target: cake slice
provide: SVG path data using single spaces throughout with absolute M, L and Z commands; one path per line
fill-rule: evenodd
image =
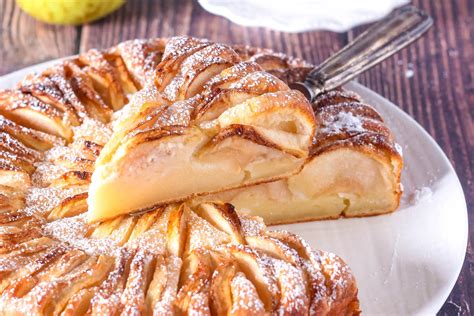
M 315 134 L 309 157 L 301 172 L 286 179 L 195 198 L 195 202 L 210 201 L 223 201 L 234 204 L 241 214 L 262 216 L 267 224 L 279 224 L 330 218 L 368 216 L 391 212 L 398 208 L 402 190 L 400 180 L 402 165 L 401 153 L 394 141 L 391 133 L 380 116 L 371 106 L 361 103 L 358 96 L 346 91 L 332 91 L 319 97 L 314 104 L 318 128 Z
M 97 221 L 140 210 L 154 205 L 174 202 L 192 197 L 279 179 L 287 177 L 299 171 L 309 154 L 309 149 L 315 128 L 314 114 L 309 103 L 300 92 L 290 90 L 284 82 L 262 70 L 258 64 L 241 61 L 239 57 L 230 47 L 201 40 L 186 38 L 175 38 L 168 42 L 161 62 L 157 67 L 155 80 L 136 97 L 129 106 L 133 108 L 125 112 L 127 117 L 117 120 L 114 133 L 97 160 L 89 193 L 89 221 Z

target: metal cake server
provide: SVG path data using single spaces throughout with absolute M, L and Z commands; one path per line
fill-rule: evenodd
M 399 8 L 395 10 L 383 19 L 373 25 L 349 44 L 315 68 L 308 74 L 304 82 L 298 82 L 290 84 L 291 88 L 301 91 L 311 102 L 314 101 L 315 97 L 324 92 L 340 86 L 354 78 L 361 73 L 372 67 L 381 61 L 389 57 L 416 40 L 430 28 L 433 22 L 432 18 L 425 12 L 411 5 Z

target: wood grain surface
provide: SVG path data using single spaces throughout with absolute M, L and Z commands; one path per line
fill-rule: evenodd
M 439 314 L 444 315 L 474 315 L 474 197 L 473 174 L 474 132 L 472 119 L 474 112 L 474 0 L 415 0 L 414 4 L 426 10 L 435 19 L 434 27 L 421 40 L 362 75 L 359 79 L 362 83 L 397 104 L 417 120 L 434 138 L 443 149 L 456 169 L 465 191 L 469 213 L 469 243 L 463 269 L 452 292 Z M 259 28 L 245 28 L 232 23 L 225 19 L 208 13 L 193 1 L 154 0 L 142 1 L 130 0 L 121 9 L 109 16 L 94 23 L 78 27 L 50 26 L 34 20 L 19 10 L 13 0 L 0 0 L 0 75 L 40 62 L 81 52 L 93 48 L 106 48 L 128 39 L 187 34 L 229 43 L 240 43 L 270 48 L 317 63 L 325 59 L 366 28 L 360 27 L 346 33 L 335 33 L 322 31 L 291 34 Z

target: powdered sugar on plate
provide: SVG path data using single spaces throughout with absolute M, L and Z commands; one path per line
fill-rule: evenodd
M 418 189 L 413 193 L 412 198 L 413 204 L 418 204 L 432 201 L 433 191 L 428 187 L 422 187 Z

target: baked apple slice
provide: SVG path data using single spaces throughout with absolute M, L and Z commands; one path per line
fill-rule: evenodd
M 88 75 L 92 82 L 94 88 L 99 94 L 107 105 L 115 111 L 121 109 L 128 101 L 123 87 L 121 83 L 121 77 L 116 68 L 107 60 L 102 52 L 93 49 L 88 51 L 89 52 L 80 55 L 76 61 L 76 64 Z
M 25 203 L 25 198 L 23 192 L 18 190 L 17 188 L 9 187 L 11 186 L 0 185 L 0 223 L 2 223 L 2 219 L 4 215 L 12 211 L 14 212 L 24 207 Z
M 166 239 L 168 252 L 174 256 L 181 257 L 184 250 L 187 237 L 187 220 L 186 220 L 189 211 L 186 205 L 184 204 L 178 206 L 170 206 L 171 209 L 169 217 L 168 222 Z
M 276 311 L 280 300 L 280 291 L 277 279 L 273 272 L 273 269 L 269 261 L 267 256 L 249 247 L 233 246 L 228 246 L 230 253 L 236 261 L 239 268 L 245 275 L 255 286 L 258 296 L 262 301 L 266 311 L 272 312 Z
M 162 272 L 155 273 L 147 294 L 150 295 L 152 291 L 156 291 L 156 299 L 151 302 L 154 315 L 173 315 L 174 311 L 174 302 L 179 288 L 178 286 L 182 264 L 182 260 L 178 257 L 172 256 L 168 256 L 165 261 L 165 266 L 163 268 Z M 162 278 L 162 280 L 156 279 L 158 278 Z
M 233 241 L 237 243 L 244 244 L 246 243 L 239 218 L 232 205 L 228 204 L 203 203 L 193 210 L 212 225 L 218 229 L 228 234 Z
M 203 85 L 211 78 L 239 61 L 238 55 L 228 46 L 220 44 L 212 44 L 199 50 L 195 53 L 184 59 L 183 62 L 174 78 L 167 85 L 162 88 L 164 95 L 168 100 L 173 101 L 190 98 L 195 95 L 203 89 Z
M 0 132 L 8 134 L 12 137 L 17 139 L 28 147 L 35 149 L 42 152 L 48 150 L 54 146 L 61 145 L 65 142 L 59 137 L 38 131 L 38 130 L 21 125 L 11 120 L 0 114 Z
M 237 272 L 233 279 L 231 281 L 231 291 L 233 300 L 231 309 L 229 315 L 236 316 L 253 315 L 260 316 L 267 315 L 264 304 L 259 297 L 257 290 L 254 284 L 241 272 Z
M 77 97 L 84 106 L 89 117 L 104 122 L 108 122 L 112 115 L 112 110 L 106 103 L 95 89 L 93 80 L 89 76 L 79 65 L 72 61 L 65 61 L 64 66 L 66 77 Z
M 210 287 L 210 307 L 213 314 L 218 315 L 228 315 L 232 307 L 233 301 L 232 292 L 231 287 L 232 281 L 237 271 L 235 263 L 229 261 L 225 261 L 218 264 L 215 270 L 212 275 Z
M 121 302 L 123 306 L 122 313 L 123 315 L 144 314 L 148 311 L 145 303 L 146 301 L 146 296 L 148 288 L 154 273 L 155 261 L 153 255 L 146 251 L 139 251 L 135 255 L 130 265 L 130 271 L 125 288 L 121 297 Z
M 86 314 L 88 309 L 90 305 L 90 301 L 97 290 L 97 287 L 92 287 L 88 288 L 84 288 L 75 293 L 69 300 L 61 313 L 61 316 L 71 316 L 82 315 Z
M 128 81 L 128 76 L 130 76 L 136 88 L 139 89 L 143 88 L 148 80 L 153 77 L 153 74 L 163 55 L 167 39 L 157 38 L 158 39 L 144 40 L 132 40 L 123 42 L 111 49 L 111 54 L 114 58 L 118 57 L 122 60 L 128 74 L 125 74 L 125 71 L 122 71 L 122 65 L 118 66 L 116 62 L 112 62 L 119 71 L 124 73 L 123 76 L 126 81 Z M 122 83 L 126 92 L 131 91 Z M 110 61 L 112 57 L 106 57 Z
M 0 92 L 0 114 L 13 121 L 21 125 L 50 134 L 61 137 L 68 141 L 72 139 L 73 133 L 71 127 L 78 124 L 71 117 L 59 109 L 49 104 L 43 102 L 31 95 L 15 90 L 4 90 Z
M 88 313 L 93 314 L 115 314 L 119 312 L 122 307 L 120 299 L 126 285 L 128 276 L 130 271 L 130 263 L 132 259 L 132 254 L 125 250 L 120 250 L 116 255 L 113 266 L 110 271 L 107 277 L 98 288 L 90 302 L 90 305 L 88 309 Z
M 180 278 L 180 289 L 177 294 L 174 304 L 176 309 L 176 314 L 199 315 L 210 315 L 209 299 L 210 293 L 210 287 L 209 280 L 212 274 L 213 268 L 210 256 L 207 252 L 201 249 L 201 250 L 194 251 L 184 260 Z
M 17 85 L 17 89 L 27 94 L 31 94 L 32 96 L 45 103 L 53 106 L 64 112 L 69 118 L 71 123 L 75 126 L 79 125 L 86 114 L 85 108 L 84 107 L 77 98 L 72 89 L 63 75 L 64 72 L 62 67 L 58 66 L 39 74 L 30 74 Z

